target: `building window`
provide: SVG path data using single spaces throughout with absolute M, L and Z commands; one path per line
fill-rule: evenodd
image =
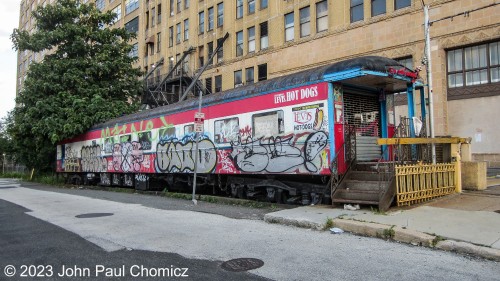
M 319 32 L 324 31 L 328 29 L 328 5 L 327 1 L 322 1 L 317 3 L 316 4 L 316 28 L 317 32 Z
M 177 0 L 177 13 L 180 13 L 181 12 L 182 4 L 181 5 L 182 1 L 183 0 Z
M 268 7 L 268 0 L 260 0 L 260 9 L 264 9 Z
M 248 14 L 251 14 L 255 13 L 255 0 L 248 0 Z
M 179 23 L 177 24 L 176 25 L 176 44 L 179 44 L 181 41 L 181 24 Z
M 169 8 L 170 14 L 172 17 L 174 14 L 174 0 L 170 0 L 169 4 Z
M 309 7 L 305 7 L 299 10 L 300 20 L 300 36 L 302 37 L 309 36 L 310 34 L 310 7 L 308 6 Z
M 220 63 L 223 61 L 223 45 L 221 45 L 220 46 L 219 50 L 218 48 L 217 56 L 217 62 Z M 216 47 L 219 47 L 219 43 L 220 45 L 222 41 L 222 39 L 218 39 L 217 42 L 218 46 Z
M 243 0 L 237 0 L 236 7 L 236 18 L 238 19 L 243 17 Z
M 290 41 L 294 40 L 294 12 L 285 15 L 285 41 Z
M 189 19 L 185 19 L 184 22 L 184 40 L 188 40 L 189 38 Z
M 453 50 L 447 52 L 447 64 L 448 88 L 454 88 L 466 86 L 470 86 L 500 82 L 500 42 L 490 43 Z
M 371 3 L 371 9 L 372 17 L 375 16 L 383 14 L 387 13 L 386 12 L 386 0 L 372 0 Z
M 243 31 L 240 31 L 236 33 L 236 56 L 242 56 L 243 54 Z
M 223 25 L 224 21 L 224 3 L 222 2 L 218 4 L 217 5 L 217 27 L 219 27 Z
M 125 3 L 125 9 L 126 15 L 127 15 L 132 12 L 139 8 L 139 1 L 137 0 L 126 0 Z
M 115 15 L 115 18 L 113 20 L 112 24 L 113 24 L 120 20 L 122 16 L 121 11 L 122 11 L 121 8 L 122 7 L 121 4 L 119 5 L 112 10 L 112 11 Z
M 254 68 L 252 67 L 248 68 L 247 67 L 245 71 L 246 79 L 246 84 L 253 84 L 254 82 Z
M 363 20 L 364 19 L 363 8 L 363 0 L 351 0 L 350 7 L 350 15 L 351 23 Z
M 151 13 L 152 17 L 151 19 L 151 23 L 152 27 L 154 27 L 156 23 L 155 21 L 156 11 L 154 7 L 153 6 Z
M 161 18 L 162 20 L 161 15 L 161 4 L 159 4 L 157 10 L 157 23 L 160 24 L 161 22 Z
M 204 33 L 204 29 L 205 17 L 204 11 L 203 11 L 199 13 L 199 34 L 203 34 Z
M 173 35 L 174 37 L 173 32 L 174 34 L 173 30 L 173 26 L 172 26 L 170 27 L 169 28 L 169 47 L 172 47 L 173 45 Z
M 204 48 L 203 46 L 199 46 L 199 52 L 198 50 L 199 56 L 199 66 L 200 68 L 203 67 L 204 63 Z
M 190 5 L 189 0 L 185 0 L 184 3 L 185 9 L 188 9 Z
M 222 75 L 217 75 L 219 76 L 215 76 L 215 93 L 223 91 L 222 90 Z
M 97 9 L 100 9 L 98 10 L 103 11 L 105 7 L 105 0 L 96 0 L 95 4 Z
M 208 8 L 208 31 L 209 31 L 213 30 L 214 26 L 214 9 L 215 8 L 212 7 Z
M 125 24 L 125 28 L 128 32 L 135 33 L 138 31 L 139 23 L 139 17 L 136 17 L 130 21 L 126 23 Z
M 137 58 L 138 56 L 138 43 L 136 43 L 132 45 L 132 48 L 129 53 L 129 57 L 133 58 Z
M 212 92 L 212 78 L 209 77 L 205 79 L 205 94 L 211 94 Z
M 161 50 L 161 32 L 157 33 L 157 52 L 160 52 Z
M 248 53 L 255 52 L 255 27 L 251 27 L 247 29 L 248 41 Z
M 268 47 L 268 43 L 269 45 L 268 38 L 268 26 L 267 22 L 264 22 L 260 24 L 260 48 L 261 50 L 269 48 Z
M 208 42 L 207 45 L 207 49 L 208 53 L 207 55 L 208 61 L 208 65 L 212 65 L 213 63 L 213 59 L 212 57 L 214 50 L 213 42 Z
M 242 82 L 242 70 L 239 70 L 234 72 L 234 86 L 235 88 L 243 85 Z
M 151 44 L 149 45 L 150 55 L 154 55 L 154 44 Z
M 408 7 L 411 5 L 411 0 L 395 0 L 395 4 L 394 5 L 396 10 L 399 9 L 403 8 Z
M 262 81 L 267 80 L 267 64 L 260 64 L 262 65 L 258 65 L 258 81 Z

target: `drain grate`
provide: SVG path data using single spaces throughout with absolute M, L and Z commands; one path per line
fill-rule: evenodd
M 263 266 L 264 264 L 263 260 L 252 258 L 236 258 L 238 259 L 233 259 L 225 262 L 220 266 L 225 270 L 235 272 L 239 272 L 246 271 L 259 268 Z
M 74 216 L 77 218 L 91 218 L 102 217 L 115 215 L 112 213 L 85 213 L 87 214 L 82 214 Z

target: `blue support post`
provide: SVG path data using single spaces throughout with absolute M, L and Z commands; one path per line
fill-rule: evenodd
M 335 118 L 334 113 L 335 115 L 334 100 L 334 84 L 332 83 L 328 83 L 328 117 L 329 123 L 328 121 L 329 129 L 328 127 L 329 133 L 330 157 L 329 162 L 333 161 L 336 152 L 335 145 L 335 133 L 334 128 Z
M 382 138 L 388 138 L 388 133 L 387 110 L 386 97 L 384 92 L 381 92 L 380 95 L 379 99 L 380 105 L 380 122 Z M 386 145 L 382 145 L 381 149 L 384 154 L 383 157 L 386 161 L 388 158 L 388 153 L 386 150 Z
M 408 84 L 407 86 L 407 90 L 408 110 L 408 116 L 410 120 L 410 135 L 412 138 L 415 137 L 415 132 L 413 124 L 413 117 L 415 117 L 415 112 L 414 95 L 414 91 L 413 84 Z
M 423 87 L 420 87 L 419 89 L 420 93 L 421 105 L 421 117 L 423 122 L 424 122 L 423 126 L 426 126 L 427 122 L 426 121 L 426 106 L 425 91 Z M 428 130 L 425 131 L 428 132 Z

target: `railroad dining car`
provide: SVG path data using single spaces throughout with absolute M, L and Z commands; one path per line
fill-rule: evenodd
M 197 173 L 198 189 L 203 188 L 205 192 L 223 193 L 242 198 L 262 198 L 277 202 L 296 202 L 305 204 L 329 201 L 330 191 L 329 181 L 333 163 L 337 172 L 342 173 L 347 169 L 344 147 L 348 126 L 356 125 L 356 138 L 366 140 L 367 146 L 356 150 L 357 159 L 366 160 L 379 158 L 381 150 L 372 140 L 380 136 L 386 137 L 391 128 L 392 93 L 411 90 L 416 77 L 414 72 L 405 68 L 394 60 L 381 57 L 363 57 L 344 61 L 244 86 L 218 93 L 204 96 L 201 110 L 205 115 L 203 131 L 198 139 L 200 147 L 195 151 L 194 115 L 198 110 L 198 99 L 192 99 L 117 118 L 94 126 L 86 133 L 57 144 L 57 172 L 64 173 L 68 180 L 76 183 L 131 187 L 141 190 L 188 190 L 192 188 L 195 153 L 198 153 Z

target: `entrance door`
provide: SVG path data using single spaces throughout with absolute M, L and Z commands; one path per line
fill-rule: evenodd
M 369 95 L 363 95 L 350 92 L 344 92 L 344 117 L 348 124 L 356 126 L 356 157 L 357 161 L 371 161 L 379 159 L 381 152 L 381 148 L 376 142 L 381 134 L 380 127 L 380 106 L 377 94 Z

